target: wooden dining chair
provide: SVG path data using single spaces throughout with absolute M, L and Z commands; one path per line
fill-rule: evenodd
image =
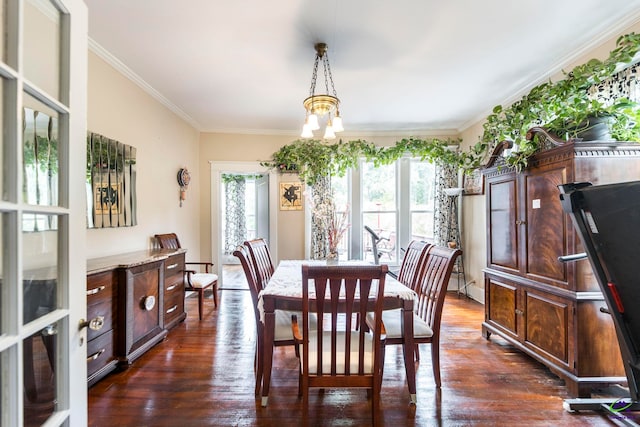
M 259 294 L 263 287 L 259 281 L 247 246 L 241 244 L 233 253 L 239 260 L 244 272 L 249 288 L 253 302 L 257 336 L 256 341 L 256 352 L 254 364 L 256 381 L 255 388 L 256 397 L 260 392 L 264 368 L 263 365 L 262 354 L 264 350 L 264 327 L 258 306 Z M 291 312 L 281 310 L 277 310 L 274 335 L 274 346 L 294 346 L 295 343 L 291 327 Z
M 424 241 L 412 240 L 409 244 L 405 252 L 398 275 L 397 280 L 409 288 L 414 289 L 424 266 L 424 262 L 428 248 L 432 245 Z
M 248 249 L 250 257 L 254 266 L 254 269 L 261 288 L 264 288 L 274 272 L 275 268 L 267 242 L 264 238 L 258 238 L 243 242 Z
M 439 357 L 440 326 L 446 292 L 450 277 L 457 258 L 463 253 L 460 249 L 454 249 L 442 246 L 431 245 L 427 249 L 422 270 L 413 289 L 417 294 L 416 302 L 414 310 L 414 342 L 416 347 L 414 350 L 415 360 L 419 360 L 418 344 L 431 344 L 432 365 L 434 378 L 437 388 L 441 388 L 441 381 Z M 402 333 L 401 316 L 393 310 L 383 312 L 382 317 L 386 330 L 387 335 L 385 345 L 402 345 L 404 341 Z M 411 395 L 412 402 L 416 403 L 416 395 Z
M 308 410 L 310 387 L 329 388 L 364 388 L 372 390 L 372 418 L 379 407 L 382 374 L 384 331 L 382 320 L 383 297 L 386 274 L 389 268 L 385 265 L 366 265 L 318 266 L 302 265 L 302 318 L 293 318 L 292 326 L 295 338 L 301 347 L 299 386 L 303 399 L 304 411 Z M 311 324 L 310 317 L 313 313 L 317 321 L 315 329 Z M 367 322 L 366 312 L 372 312 L 371 321 Z M 315 290 L 315 297 L 310 298 L 310 289 Z
M 209 262 L 185 262 L 186 265 L 193 265 L 199 268 L 204 268 L 204 273 L 194 269 L 185 269 L 185 290 L 190 291 L 195 291 L 198 296 L 198 308 L 199 320 L 202 320 L 204 293 L 208 287 L 212 289 L 214 304 L 214 308 L 218 306 L 217 288 L 218 280 L 218 275 L 211 272 L 209 267 L 213 267 L 213 263 Z M 166 234 L 156 234 L 155 236 L 160 248 L 177 249 L 181 249 L 180 241 L 175 233 L 170 233 Z

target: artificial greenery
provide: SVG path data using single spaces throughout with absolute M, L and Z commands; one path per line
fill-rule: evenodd
M 620 65 L 630 65 L 640 50 L 640 35 L 631 33 L 618 38 L 615 48 L 604 61 L 593 59 L 584 64 L 576 66 L 571 72 L 565 74 L 565 78 L 555 82 L 548 81 L 535 87 L 518 101 L 506 108 L 499 105 L 495 107 L 484 123 L 481 144 L 485 144 L 487 149 L 504 140 L 511 140 L 518 148 L 506 158 L 507 164 L 515 167 L 519 170 L 526 166 L 528 157 L 538 150 L 539 141 L 526 139 L 527 130 L 535 126 L 541 126 L 560 137 L 566 139 L 575 138 L 589 126 L 588 117 L 607 117 L 611 128 L 612 137 L 619 140 L 632 141 L 640 141 L 640 119 L 638 104 L 625 98 L 616 100 L 611 106 L 589 96 L 589 88 L 613 76 Z
M 320 140 L 298 140 L 282 147 L 273 154 L 271 161 L 262 163 L 262 165 L 277 169 L 282 172 L 297 172 L 305 183 L 312 185 L 322 177 L 331 176 L 343 176 L 349 168 L 357 167 L 359 160 L 363 158 L 367 161 L 372 161 L 375 165 L 389 164 L 395 161 L 407 153 L 422 160 L 447 163 L 463 167 L 474 162 L 471 155 L 467 153 L 459 153 L 458 149 L 461 139 L 440 139 L 436 138 L 426 139 L 409 138 L 398 141 L 394 146 L 386 147 L 380 147 L 364 140 L 342 141 L 333 144 L 324 142 Z

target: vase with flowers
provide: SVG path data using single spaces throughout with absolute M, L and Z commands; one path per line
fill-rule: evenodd
M 349 226 L 348 219 L 349 210 L 347 206 L 342 212 L 336 212 L 335 204 L 331 210 L 330 217 L 328 222 L 327 231 L 328 246 L 327 263 L 337 263 L 339 259 L 338 247 L 342 238 Z
M 349 216 L 349 209 L 348 204 L 344 210 L 337 211 L 333 195 L 330 190 L 322 188 L 315 184 L 313 194 L 307 194 L 307 199 L 311 208 L 312 218 L 312 257 L 316 259 L 326 259 L 329 264 L 338 262 L 339 254 L 338 248 L 342 239 L 350 225 L 348 222 Z

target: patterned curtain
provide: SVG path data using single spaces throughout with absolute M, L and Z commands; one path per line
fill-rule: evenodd
M 311 188 L 311 197 L 310 204 L 312 208 L 311 211 L 311 259 L 325 259 L 328 252 L 328 248 L 327 235 L 325 227 L 326 219 L 318 214 L 324 212 L 321 206 L 325 206 L 332 199 L 331 180 L 330 176 L 326 176 L 316 182 Z
M 616 99 L 623 98 L 627 98 L 633 101 L 640 101 L 640 85 L 637 84 L 637 79 L 640 72 L 640 64 L 636 64 L 619 72 L 610 78 L 592 86 L 588 91 L 591 97 L 599 100 L 607 104 L 612 104 Z
M 244 242 L 247 238 L 247 234 L 245 210 L 245 204 L 246 182 L 245 177 L 241 175 L 225 175 L 224 180 L 226 200 L 225 203 L 226 208 L 225 212 L 224 255 L 232 254 L 236 247 Z
M 458 198 L 446 195 L 444 189 L 458 187 L 458 171 L 455 166 L 437 163 L 436 165 L 434 213 L 434 244 L 444 246 L 450 241 L 457 241 L 456 232 L 458 225 L 458 219 L 457 215 L 450 215 L 450 211 L 451 203 L 456 203 Z

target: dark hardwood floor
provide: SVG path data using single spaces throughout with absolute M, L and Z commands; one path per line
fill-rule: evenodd
M 113 373 L 88 390 L 89 426 L 282 426 L 314 425 L 361 426 L 371 425 L 369 400 L 363 390 L 339 390 L 311 391 L 308 418 L 303 421 L 301 403 L 297 393 L 298 364 L 292 349 L 276 349 L 269 406 L 263 409 L 254 394 L 253 363 L 254 359 L 255 327 L 249 292 L 230 285 L 229 279 L 243 281 L 242 277 L 232 272 L 227 278 L 226 289 L 220 291 L 220 307 L 214 311 L 212 300 L 206 300 L 204 321 L 198 321 L 196 298 L 187 298 L 188 319 L 169 333 L 168 337 L 124 371 Z M 562 409 L 563 399 L 568 397 L 564 383 L 541 365 L 497 337 L 487 341 L 481 336 L 480 327 L 483 317 L 483 305 L 452 294 L 447 295 L 443 319 L 443 340 L 441 348 L 442 389 L 438 393 L 433 382 L 428 346 L 423 346 L 417 374 L 418 402 L 417 406 L 410 405 L 400 346 L 388 346 L 385 362 L 381 409 L 377 417 L 378 424 L 388 426 L 465 426 L 469 425 L 586 426 L 602 426 L 615 425 L 598 413 L 569 414 Z

